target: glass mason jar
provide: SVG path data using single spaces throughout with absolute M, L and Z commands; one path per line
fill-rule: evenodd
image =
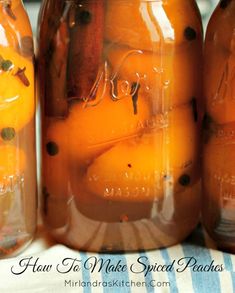
M 0 257 L 4 257 L 17 252 L 28 244 L 32 240 L 36 224 L 36 186 L 35 145 L 35 132 L 34 121 L 35 111 L 34 88 L 33 39 L 28 17 L 25 11 L 21 0 L 1 0 L 0 3 L 0 110 Z
M 203 188 L 204 192 L 203 217 L 204 224 L 210 236 L 217 242 L 219 247 L 225 249 L 235 252 L 235 78 L 235 17 L 235 1 L 220 1 L 210 21 L 207 31 L 205 49 L 204 95 L 206 99 L 206 116 L 204 122 L 204 139 Z
M 48 228 L 57 241 L 78 249 L 92 251 L 129 251 L 162 247 L 174 244 L 184 239 L 192 230 L 198 222 L 200 199 L 198 161 L 198 132 L 201 114 L 197 112 L 200 102 L 201 90 L 202 32 L 200 14 L 194 1 L 170 0 L 158 1 L 134 0 L 128 1 L 118 0 L 98 1 L 94 0 L 82 1 L 69 1 L 47 0 L 43 2 L 39 19 L 39 54 L 38 59 L 41 95 L 42 115 L 42 208 L 44 220 Z

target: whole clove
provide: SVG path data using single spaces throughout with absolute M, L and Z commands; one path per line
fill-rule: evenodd
M 134 91 L 134 94 L 132 95 L 132 99 L 134 111 L 134 115 L 137 115 L 138 113 L 138 97 L 139 93 L 140 85 L 136 83 L 133 83 L 132 86 L 132 91 Z
M 30 83 L 25 73 L 26 67 L 22 68 L 23 69 L 19 68 L 18 67 L 17 73 L 16 71 L 15 76 L 17 76 L 26 87 L 29 87 L 30 85 Z

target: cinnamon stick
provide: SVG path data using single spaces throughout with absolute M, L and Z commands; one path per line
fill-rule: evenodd
M 51 44 L 51 53 L 50 58 L 46 65 L 46 76 L 45 99 L 45 109 L 46 115 L 56 117 L 63 117 L 67 115 L 68 107 L 67 101 L 66 84 L 67 61 L 68 51 L 69 35 L 66 20 L 62 20 L 58 29 L 55 35 Z
M 92 94 L 91 92 L 97 78 L 102 57 L 104 30 L 104 0 L 95 1 L 91 0 L 83 1 L 85 0 L 79 2 L 80 5 L 74 5 L 70 12 L 70 45 L 69 54 L 68 77 L 68 99 L 77 99 L 88 100 L 94 98 L 94 93 Z
M 47 53 L 50 45 L 50 43 L 59 27 L 62 15 L 63 15 L 64 7 L 64 0 L 54 0 L 52 1 L 44 1 L 44 2 L 41 9 L 39 13 L 39 28 L 38 32 L 39 44 L 39 53 L 42 53 L 43 56 Z
M 40 84 L 40 94 L 44 105 L 43 109 L 46 115 L 51 116 L 66 116 L 68 107 L 66 101 L 66 82 L 67 60 L 69 35 L 67 25 L 66 13 L 68 13 L 67 9 L 68 3 L 66 6 L 64 0 L 56 0 L 52 1 L 46 1 L 40 12 L 39 18 L 40 22 L 39 31 L 38 33 L 39 41 L 38 67 Z

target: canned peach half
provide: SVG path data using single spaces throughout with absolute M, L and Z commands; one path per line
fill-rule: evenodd
M 21 129 L 33 118 L 34 112 L 35 103 L 34 98 L 34 70 L 32 62 L 16 53 L 13 49 L 0 46 L 0 64 L 1 62 L 0 71 L 0 131 L 4 128 L 14 128 L 15 131 L 19 131 Z
M 167 114 L 168 123 L 165 128 L 145 134 L 140 138 L 133 139 L 126 142 L 121 142 L 94 160 L 93 164 L 88 168 L 85 178 L 85 183 L 89 191 L 101 197 L 112 200 L 121 201 L 145 201 L 162 198 L 165 194 L 179 192 L 195 182 L 198 175 L 196 174 L 197 166 L 197 135 L 196 124 L 193 119 L 191 107 L 187 106 L 173 110 Z
M 117 88 L 113 88 L 109 85 L 103 94 L 101 89 L 98 93 L 95 100 L 87 104 L 81 102 L 76 103 L 72 106 L 68 117 L 65 121 L 66 125 L 66 132 L 63 137 L 69 142 L 68 148 L 71 157 L 75 160 L 81 161 L 87 164 L 98 154 L 113 145 L 117 142 L 137 135 L 143 131 L 142 123 L 144 124 L 150 118 L 150 109 L 147 98 L 139 93 L 137 84 L 128 87 L 128 89 L 122 89 L 122 85 L 118 82 Z M 128 85 L 124 84 L 124 88 Z

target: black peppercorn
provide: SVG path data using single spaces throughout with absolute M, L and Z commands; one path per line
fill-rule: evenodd
M 196 39 L 197 35 L 196 31 L 192 28 L 190 27 L 186 27 L 184 31 L 184 35 L 187 40 L 190 41 L 191 41 Z
M 186 174 L 182 175 L 179 179 L 179 184 L 183 186 L 188 186 L 190 184 L 191 180 L 190 176 Z
M 89 11 L 85 10 L 84 10 L 80 12 L 78 18 L 78 22 L 83 25 L 87 25 L 87 24 L 91 23 L 92 19 L 92 15 Z
M 3 60 L 1 63 L 1 69 L 6 72 L 11 70 L 13 66 L 13 63 L 9 60 Z
M 50 156 L 54 156 L 58 154 L 59 153 L 59 149 L 58 145 L 54 142 L 49 142 L 48 144 L 47 142 L 46 148 L 47 152 Z
M 220 4 L 220 8 L 223 9 L 228 8 L 226 7 L 230 4 L 231 0 L 221 0 Z
M 8 141 L 12 140 L 13 138 L 14 140 L 15 134 L 15 129 L 10 127 L 6 128 L 3 128 L 1 132 L 1 136 L 3 140 Z

